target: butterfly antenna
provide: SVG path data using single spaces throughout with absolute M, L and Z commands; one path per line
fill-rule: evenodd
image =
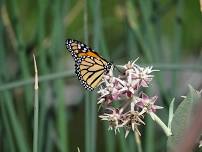
M 122 74 L 124 74 L 124 72 L 119 70 L 119 68 L 115 65 L 114 64 L 115 70 L 116 68 L 118 72 Z

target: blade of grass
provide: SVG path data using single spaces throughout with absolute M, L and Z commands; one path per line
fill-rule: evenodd
M 145 31 L 142 31 L 138 30 L 136 22 L 134 7 L 131 6 L 133 5 L 128 5 L 128 7 L 130 11 L 128 11 L 128 17 L 129 23 L 136 34 L 136 36 L 140 43 L 143 49 L 143 51 L 149 62 L 153 61 L 154 62 L 158 61 L 159 59 L 158 47 L 157 41 L 157 37 L 155 36 L 155 32 L 153 27 L 155 24 L 153 25 L 151 22 L 152 12 L 153 14 L 150 2 L 147 2 L 139 1 L 142 15 L 143 15 L 143 21 L 145 26 L 146 36 L 144 32 Z M 164 78 L 162 74 L 160 72 L 157 76 L 157 79 L 156 79 L 159 85 L 161 91 L 164 96 L 168 96 L 168 95 L 163 85 L 165 83 L 161 83 L 165 80 L 162 79 Z M 168 100 L 163 100 L 165 105 L 168 105 Z M 145 35 L 145 38 L 141 37 L 141 35 Z M 149 41 L 148 43 L 144 43 L 141 41 L 145 41 L 145 42 Z M 151 52 L 150 54 L 147 52 Z M 159 51 L 161 51 L 160 49 Z M 152 49 L 149 49 L 150 48 Z
M 115 139 L 114 132 L 108 130 L 108 126 L 109 128 L 108 124 L 104 123 L 104 137 L 106 138 L 105 142 L 106 148 L 106 152 L 115 152 Z
M 85 151 L 91 152 L 91 133 L 92 135 L 91 128 L 91 108 L 90 95 L 88 91 L 85 91 Z M 88 0 L 84 0 L 84 40 L 87 45 L 88 43 Z
M 137 39 L 135 38 L 135 34 L 132 28 L 131 27 L 130 23 L 131 25 L 131 23 L 127 22 L 127 31 L 129 31 L 125 34 L 127 34 L 128 42 L 129 53 L 128 54 L 128 59 L 131 60 L 138 57 L 139 55 L 137 49 Z M 128 0 L 126 3 L 126 7 L 128 19 L 128 21 L 130 17 L 130 22 L 134 22 L 132 23 L 133 25 L 134 27 L 136 23 L 135 24 L 136 20 L 134 19 L 137 19 L 133 16 L 135 15 L 134 13 L 135 9 L 133 8 L 135 8 L 133 3 L 132 0 Z
M 8 116 L 5 110 L 5 106 L 3 102 L 5 101 L 1 98 L 0 103 L 1 111 L 2 123 L 5 129 L 5 133 L 4 131 L 6 137 L 4 138 L 7 140 L 4 140 L 5 142 L 4 141 L 5 145 L 3 146 L 8 147 L 8 151 L 15 152 L 16 152 L 16 147 L 14 143 L 14 141 L 11 130 L 11 126 L 9 124 L 8 119 L 9 121 Z
M 100 10 L 101 5 L 101 1 L 99 0 L 94 0 L 92 3 L 92 4 L 94 7 L 92 8 L 93 14 L 93 31 L 94 35 L 93 40 L 93 45 L 94 49 L 99 50 L 100 46 L 101 37 L 101 33 L 100 32 L 102 31 L 101 26 L 102 28 L 101 21 L 101 8 Z M 96 151 L 97 143 L 96 144 L 97 132 L 97 102 L 96 95 L 94 92 L 92 96 L 91 95 L 92 107 L 91 105 L 92 109 L 92 128 L 91 141 L 92 147 L 91 152 L 92 152 Z
M 190 71 L 200 73 L 202 72 L 202 67 L 200 65 L 196 65 L 178 64 L 162 64 L 158 63 L 160 64 L 150 64 L 156 69 L 158 69 L 162 71 L 174 71 L 179 72 Z M 48 74 L 43 76 L 39 76 L 39 82 L 41 82 L 52 81 L 56 79 L 60 79 L 65 77 L 67 78 L 71 78 L 74 74 L 74 72 L 72 71 L 66 71 L 64 72 L 59 72 L 51 74 Z M 18 81 L 13 82 L 6 84 L 0 86 L 0 92 L 3 91 L 16 88 L 17 87 L 21 87 L 25 85 L 29 85 L 34 83 L 34 78 L 30 78 L 30 79 Z M 151 66 L 147 64 L 142 66 Z
M 97 99 L 96 92 L 93 92 L 91 96 L 91 104 L 92 114 L 91 112 L 92 117 L 91 115 L 92 121 L 92 128 L 91 132 L 92 132 L 91 136 L 93 137 L 91 137 L 92 143 L 91 141 L 92 146 L 91 144 L 92 148 L 92 152 L 95 151 L 96 151 L 97 144 L 96 140 L 97 142 Z
M 142 16 L 145 29 L 146 32 L 144 33 L 145 35 L 145 43 L 148 42 L 148 47 L 149 45 L 151 49 L 149 50 L 152 52 L 152 56 L 150 57 L 152 57 L 154 62 L 158 61 L 159 57 L 157 46 L 156 39 L 156 35 L 154 31 L 153 27 L 151 23 L 152 11 L 152 1 L 143 1 L 139 0 L 140 7 Z
M 67 136 L 68 138 L 68 128 L 69 130 L 68 123 L 68 112 L 66 112 L 66 109 L 64 95 L 64 82 L 61 80 L 57 80 L 54 85 L 54 89 L 56 93 L 57 97 L 56 98 L 57 103 L 58 101 L 57 114 L 57 122 L 60 140 L 60 147 L 62 152 L 68 152 L 69 150 L 69 142 Z
M 33 142 L 33 152 L 38 152 L 38 116 L 39 108 L 38 93 L 38 73 L 37 66 L 35 58 L 35 57 L 33 54 L 34 61 L 35 77 L 35 83 L 34 90 L 35 88 L 34 103 L 34 127 Z
M 53 150 L 53 144 L 54 146 L 53 142 L 54 134 L 53 121 L 51 120 L 47 123 L 50 123 L 46 126 L 48 126 L 47 131 L 48 129 L 47 133 L 47 137 L 46 144 L 45 152 L 52 152 Z
M 154 5 L 155 1 L 143 1 L 139 0 L 141 11 L 143 17 L 143 21 L 145 28 L 146 33 L 142 33 L 142 34 L 146 34 L 145 40 L 148 40 L 148 45 L 150 48 L 150 52 L 151 50 L 153 57 L 152 55 L 152 60 L 155 64 L 155 62 L 159 62 L 160 56 L 158 52 L 162 51 L 160 50 L 158 50 L 158 44 L 159 46 L 157 39 L 157 34 L 155 32 L 155 26 L 157 26 L 157 24 L 154 24 L 152 20 L 153 15 L 155 12 L 153 5 Z M 159 73 L 156 78 L 156 80 L 160 88 L 161 92 L 162 95 L 166 97 L 166 99 L 170 98 L 168 96 L 168 94 L 166 90 L 165 91 L 164 82 L 164 75 L 163 77 L 162 73 Z M 163 100 L 165 105 L 168 105 L 169 100 L 168 100 Z M 159 18 L 160 20 L 160 17 Z
M 10 16 L 9 16 L 7 11 L 8 7 L 5 7 L 4 11 L 5 15 L 4 16 L 8 22 L 8 23 L 12 23 L 14 25 L 9 24 L 5 24 L 8 26 L 12 26 L 7 28 L 8 29 L 13 32 L 8 32 L 8 34 L 13 34 L 7 37 L 12 38 L 10 41 L 13 41 L 16 46 L 14 46 L 15 51 L 19 52 L 17 54 L 17 55 L 19 62 L 20 71 L 23 78 L 25 79 L 30 77 L 29 70 L 28 58 L 26 56 L 25 48 L 22 37 L 22 32 L 20 27 L 20 25 L 21 27 L 18 16 L 19 18 L 18 12 L 19 14 L 18 6 L 16 3 L 16 1 L 10 0 L 10 3 L 9 2 L 6 1 L 6 4 L 11 4 L 9 5 L 11 9 L 10 10 Z M 20 112 L 19 113 L 20 116 L 17 118 L 21 119 L 21 125 L 24 126 L 24 130 L 25 134 L 28 134 L 29 127 L 26 122 L 26 117 L 31 109 L 32 105 L 32 101 L 30 97 L 33 96 L 32 90 L 31 86 L 25 86 L 25 88 L 24 92 L 25 98 L 23 106 L 16 105 L 16 109 L 18 110 L 19 108 Z M 23 107 L 24 105 L 26 107 L 24 108 Z M 23 110 L 20 110 L 22 108 L 23 108 Z M 14 30 L 11 29 L 13 28 Z M 15 31 L 15 35 L 14 33 Z
M 114 152 L 115 150 L 115 140 L 114 133 L 109 131 L 108 130 L 108 124 L 104 123 L 104 138 L 106 139 L 105 142 L 106 148 L 106 152 Z M 106 57 L 109 56 L 108 50 L 107 46 L 105 42 L 105 38 L 103 34 L 102 33 L 101 42 L 101 49 L 104 57 L 105 55 Z
M 130 136 L 130 135 L 126 138 L 128 138 L 128 142 L 129 146 L 131 152 L 136 152 L 137 144 L 136 144 L 134 136 Z
M 128 36 L 128 49 L 129 47 L 128 58 L 129 60 L 133 60 L 139 56 L 139 54 L 137 50 L 137 44 L 135 43 L 137 43 L 132 29 L 129 27 L 128 28 L 128 34 L 127 32 Z
M 88 0 L 84 0 L 84 40 L 87 45 L 88 43 Z
M 141 139 L 138 133 L 135 131 L 134 134 L 137 146 L 137 150 L 138 152 L 142 152 L 143 151 L 142 148 L 142 144 Z
M 145 152 L 154 152 L 155 150 L 155 146 L 154 148 L 155 143 L 154 140 L 155 142 L 154 137 L 154 132 L 155 132 L 154 128 L 154 124 L 150 117 L 147 117 L 146 122 L 147 126 L 146 124 L 146 131 L 145 135 L 146 133 L 145 142 L 145 146 L 146 144 L 145 148 Z
M 26 79 L 30 77 L 30 74 L 28 60 L 27 55 L 26 57 L 25 46 L 22 37 L 22 31 L 21 27 L 19 20 L 19 11 L 17 2 L 14 0 L 10 0 L 11 13 L 10 15 L 11 17 L 11 24 L 12 22 L 14 26 L 13 26 L 15 33 L 16 37 L 17 47 L 16 46 L 18 53 L 19 54 L 17 54 L 19 58 L 19 64 L 21 68 L 22 76 L 23 79 Z M 29 113 L 28 112 L 32 106 L 32 101 L 30 97 L 33 96 L 32 90 L 31 86 L 25 86 L 25 97 L 27 113 Z M 10 20 L 9 17 L 8 20 Z
M 132 2 L 128 0 L 126 4 L 127 8 L 127 16 L 129 24 L 134 32 L 136 37 L 142 48 L 142 50 L 145 55 L 146 60 L 151 63 L 155 61 L 155 57 L 154 59 L 156 52 L 156 46 L 152 33 L 153 35 L 153 28 L 150 24 L 151 6 L 148 4 L 151 2 L 147 2 L 139 1 L 142 15 L 143 15 L 143 21 L 145 25 L 145 32 L 146 30 L 148 34 L 145 34 L 144 31 L 140 30 L 140 28 L 138 24 L 136 12 L 134 7 L 133 6 Z M 158 75 L 157 80 L 159 83 L 160 90 L 164 93 L 161 94 L 167 95 L 163 86 L 161 73 Z M 148 41 L 149 41 L 148 43 L 144 43 Z M 142 35 L 146 35 L 143 37 Z M 167 104 L 167 102 L 164 103 Z M 151 50 L 150 48 L 151 45 Z M 150 25 L 147 25 L 148 24 Z
M 91 152 L 91 132 L 92 134 L 91 129 L 91 107 L 90 109 L 91 105 L 90 96 L 89 92 L 86 91 L 85 94 L 85 151 Z
M 2 17 L 0 14 L 0 51 L 1 49 L 0 54 L 0 65 L 4 65 L 5 63 L 5 56 L 6 58 L 5 47 L 3 41 L 4 34 L 3 36 L 4 32 L 3 34 L 4 31 L 2 19 Z M 3 79 L 7 78 L 5 77 L 6 73 L 6 66 L 1 66 L 0 71 L 0 75 Z
M 100 7 L 100 0 L 94 0 L 93 3 L 92 3 L 94 7 L 93 8 L 93 32 L 94 36 L 93 41 L 93 45 L 94 49 L 99 50 L 100 45 L 99 41 L 100 42 L 101 35 L 100 31 L 102 30 L 101 27 L 101 17 L 100 10 L 101 12 Z
M 4 102 L 5 102 L 2 97 L 2 94 L 0 97 L 0 105 L 1 111 L 0 109 L 1 114 L 0 117 L 1 117 L 0 121 L 1 126 L 0 130 L 5 137 L 5 140 L 1 140 L 3 141 L 2 146 L 6 149 L 7 147 L 7 151 L 15 152 L 16 147 L 14 143 L 14 139 L 12 135 L 11 128 L 11 126 L 9 124 L 8 114 L 6 113 L 5 106 Z M 0 18 L 0 51 L 0 65 L 4 65 L 5 63 L 5 58 L 6 56 L 5 49 L 3 41 L 3 25 L 1 15 Z M 6 73 L 6 66 L 2 66 L 0 69 L 0 84 L 2 84 L 2 82 L 9 79 L 9 78 Z M 0 5 L 2 5 L 1 3 Z
M 17 115 L 14 109 L 14 107 L 12 101 L 11 95 L 9 91 L 4 91 L 3 95 L 5 103 L 5 108 L 8 112 L 9 119 L 12 127 L 12 130 L 14 134 L 15 140 L 17 144 L 18 150 L 22 152 L 28 152 L 31 150 L 28 148 L 28 144 L 23 131 L 22 129 L 23 129 L 21 125 L 20 124 L 19 119 L 16 117 Z
M 175 33 L 174 40 L 174 48 L 172 54 L 172 62 L 175 63 L 179 62 L 180 60 L 180 55 L 182 48 L 182 20 L 183 12 L 182 14 L 184 2 L 183 0 L 178 0 L 176 3 L 176 15 L 174 29 L 174 35 Z M 177 74 L 178 73 L 174 72 L 172 74 L 172 93 L 175 97 L 176 93 L 176 89 L 177 87 L 175 86 L 178 86 L 177 81 L 178 83 L 177 78 Z
M 52 74 L 47 74 L 43 76 L 39 76 L 39 84 L 40 82 L 42 83 L 41 88 L 42 86 L 43 85 L 45 84 L 41 82 L 51 81 L 59 79 L 66 77 L 67 78 L 71 78 L 73 75 L 73 71 L 66 71 L 64 72 L 56 72 Z M 30 78 L 30 79 L 18 81 L 13 82 L 6 84 L 0 86 L 0 92 L 3 91 L 11 89 L 18 87 L 21 87 L 25 85 L 30 85 L 34 83 L 34 78 Z M 48 87 L 47 84 L 46 86 Z M 45 86 L 44 88 L 46 88 Z
M 49 72 L 49 68 L 46 62 L 47 60 L 47 52 L 44 47 L 43 49 L 43 45 L 42 43 L 45 38 L 45 27 L 46 15 L 45 17 L 47 6 L 47 2 L 46 0 L 40 1 L 42 0 L 38 0 L 37 3 L 38 12 L 37 29 L 36 35 L 37 47 L 37 52 L 36 52 L 38 56 L 39 69 L 41 74 L 46 74 Z M 44 95 L 48 87 L 49 87 L 47 83 L 41 83 L 40 88 L 40 95 L 39 97 L 41 101 L 44 101 L 40 103 L 39 122 L 39 148 L 38 148 L 40 152 L 43 152 L 44 146 L 44 141 L 46 138 L 44 134 L 45 134 L 46 130 L 45 123 L 45 119 L 47 111 L 46 105 L 45 104 L 47 100 L 47 97 L 45 96 Z M 40 78 L 40 76 L 38 81 L 41 82 Z M 48 74 L 47 76 L 49 76 Z
M 2 115 L 5 122 L 4 122 L 7 134 L 9 146 L 8 144 L 10 151 L 15 151 L 15 149 L 17 149 L 23 152 L 29 152 L 28 145 L 28 143 L 26 142 L 24 134 L 22 130 L 22 126 L 19 124 L 19 120 L 16 116 L 16 111 L 15 113 L 14 107 L 12 101 L 12 95 L 10 92 L 6 91 L 3 91 L 1 97 L 1 101 L 3 101 L 5 102 L 1 104 L 2 111 Z M 0 62 L 4 62 L 4 64 L 6 63 L 5 60 L 6 53 L 3 42 L 2 27 L 0 22 L 0 39 L 2 39 L 2 41 L 0 41 L 0 50 L 1 48 L 0 55 L 1 60 Z M 9 77 L 6 71 L 6 69 L 2 68 L 1 69 L 0 75 L 1 79 L 8 81 L 9 79 Z M 16 148 L 15 146 L 15 141 L 17 144 Z M 1 84 L 3 83 L 1 82 L 0 82 Z
M 163 40 L 162 26 L 161 22 L 162 18 L 160 12 L 159 14 L 161 6 L 160 5 L 160 0 L 155 0 L 151 3 L 153 3 L 152 11 L 153 9 L 151 23 L 153 26 L 153 30 L 155 37 L 156 47 L 157 51 L 156 49 L 158 56 L 157 61 L 159 62 L 163 62 L 165 61 L 164 50 L 165 50 L 163 46 L 162 40 Z
M 59 62 L 58 63 L 58 59 L 60 54 L 61 53 L 57 51 L 59 50 L 63 50 L 64 48 L 64 34 L 63 19 L 62 12 L 63 14 L 62 5 L 62 1 L 60 0 L 54 2 L 52 8 L 53 17 L 54 17 L 53 23 L 53 27 L 51 35 L 52 45 L 50 49 L 50 56 L 51 62 L 53 66 L 53 71 L 61 71 L 65 68 L 64 67 L 63 63 Z M 66 110 L 64 94 L 64 84 L 63 80 L 56 80 L 53 85 L 55 94 L 56 92 L 57 109 L 56 114 L 57 112 L 57 126 L 59 137 L 60 142 L 59 147 L 60 148 L 62 152 L 68 152 L 69 150 L 68 132 L 69 130 L 68 118 L 69 112 L 67 111 Z
M 126 138 L 124 137 L 124 133 L 122 129 L 118 135 L 119 143 L 121 151 L 122 152 L 128 152 L 129 150 L 128 145 L 126 141 Z
M 149 48 L 148 44 L 146 44 L 141 32 L 139 25 L 136 23 L 138 23 L 137 20 L 137 15 L 135 11 L 135 9 L 131 1 L 128 0 L 126 4 L 127 9 L 126 9 L 127 11 L 127 15 L 128 23 L 133 31 L 134 31 L 136 37 L 138 41 L 143 49 L 142 48 L 144 55 L 145 53 L 145 58 L 146 58 L 148 62 L 152 62 L 152 54 Z
M 155 146 L 154 148 L 155 142 L 155 131 L 154 124 L 151 118 L 150 117 L 146 117 L 146 124 L 145 131 L 146 129 L 145 134 L 145 145 L 144 149 L 145 147 L 145 152 L 154 152 L 155 150 Z M 148 94 L 152 94 L 152 87 L 151 89 L 147 89 L 146 91 Z

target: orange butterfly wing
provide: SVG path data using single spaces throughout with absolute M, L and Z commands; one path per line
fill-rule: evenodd
M 91 91 L 99 85 L 102 79 L 103 75 L 108 73 L 112 65 L 110 62 L 107 62 L 101 58 L 96 58 L 92 56 L 91 57 L 87 56 L 83 56 L 79 59 L 78 59 L 75 65 L 75 72 L 78 77 L 78 78 L 83 86 L 88 90 Z
M 108 73 L 112 65 L 110 62 L 108 62 L 103 58 L 96 52 L 94 51 L 86 45 L 77 40 L 67 39 L 66 42 L 66 46 L 69 51 L 74 59 L 75 61 L 75 72 L 82 85 L 87 89 L 91 91 L 96 87 L 99 85 L 103 75 Z

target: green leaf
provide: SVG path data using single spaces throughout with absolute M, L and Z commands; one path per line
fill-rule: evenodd
M 174 116 L 171 125 L 173 135 L 169 137 L 167 142 L 168 150 L 169 151 L 177 145 L 181 141 L 183 134 L 185 130 L 189 125 L 190 121 L 190 119 L 192 116 L 194 108 L 199 101 L 200 97 L 200 93 L 192 88 L 193 87 L 189 86 L 189 92 L 187 96 L 180 104 L 176 110 L 174 114 Z

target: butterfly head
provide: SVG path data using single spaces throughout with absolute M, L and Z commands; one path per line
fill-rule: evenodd
M 110 62 L 108 62 L 105 66 L 105 73 L 103 74 L 108 74 L 110 70 L 111 69 L 113 64 Z

